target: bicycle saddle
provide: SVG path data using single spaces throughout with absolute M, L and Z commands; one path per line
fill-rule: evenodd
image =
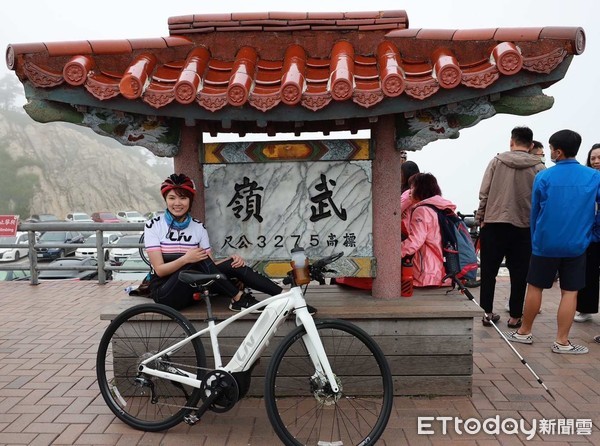
M 179 280 L 187 284 L 191 284 L 198 283 L 203 284 L 207 283 L 211 281 L 218 280 L 224 278 L 225 276 L 221 274 L 207 274 L 191 271 L 181 271 L 178 276 Z

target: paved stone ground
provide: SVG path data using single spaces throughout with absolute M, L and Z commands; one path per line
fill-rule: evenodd
M 191 427 L 183 424 L 165 433 L 145 433 L 131 429 L 113 416 L 100 397 L 95 378 L 95 360 L 97 345 L 107 322 L 98 320 L 103 306 L 123 297 L 123 288 L 130 283 L 117 282 L 102 286 L 88 282 L 48 282 L 35 286 L 22 283 L 0 283 L 0 444 L 5 445 L 188 445 L 265 445 L 280 444 L 270 427 L 262 399 L 246 399 L 226 414 L 207 414 L 198 425 Z M 590 346 L 590 354 L 578 356 L 552 354 L 550 350 L 555 330 L 555 314 L 560 291 L 556 287 L 545 294 L 542 313 L 536 320 L 533 345 L 520 345 L 516 347 L 551 390 L 557 400 L 552 400 L 493 328 L 485 328 L 476 320 L 474 334 L 474 384 L 472 397 L 396 398 L 393 414 L 380 445 L 544 445 L 548 446 L 589 444 L 600 445 L 600 346 L 592 341 L 593 336 L 600 333 L 600 314 L 591 322 L 573 325 L 572 340 Z M 417 417 L 445 417 L 474 418 L 480 422 L 497 416 L 502 420 L 512 418 L 528 426 L 543 419 L 564 423 L 563 432 L 569 432 L 569 423 L 575 420 L 592 420 L 591 435 L 582 435 L 575 432 L 549 435 L 538 432 L 529 442 L 524 434 L 459 434 L 452 424 L 444 436 L 441 422 L 432 422 L 433 435 L 418 435 Z M 503 309 L 507 292 L 507 278 L 499 278 L 495 310 L 504 316 L 498 326 L 506 330 L 506 314 Z

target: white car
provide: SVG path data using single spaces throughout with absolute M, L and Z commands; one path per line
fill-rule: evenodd
M 97 249 L 94 247 L 81 247 L 76 249 L 75 256 L 78 257 L 86 257 L 97 258 Z M 112 244 L 116 243 L 121 236 L 121 233 L 107 232 L 103 232 L 103 244 Z M 94 234 L 85 239 L 84 244 L 96 244 L 96 234 Z M 109 261 L 109 251 L 107 248 L 104 252 L 104 257 L 105 261 Z
M 78 223 L 89 222 L 93 222 L 91 216 L 86 213 L 80 212 L 75 212 L 67 214 L 66 219 L 68 221 L 70 221 Z
M 22 247 L 14 248 L 0 248 L 0 261 L 16 261 L 23 257 L 28 256 L 29 251 L 28 248 L 28 232 L 17 232 L 15 237 L 0 237 L 0 245 L 7 244 L 16 244 L 23 245 Z
M 125 235 L 119 239 L 116 243 L 114 248 L 110 248 L 109 259 L 119 265 L 126 259 L 132 256 L 139 255 L 139 248 L 135 247 L 132 248 L 128 247 L 119 247 L 119 245 L 134 245 L 140 243 L 140 237 L 139 233 L 134 235 Z
M 117 218 L 123 222 L 134 223 L 144 223 L 146 220 L 144 216 L 138 212 L 136 211 L 121 211 L 117 212 Z

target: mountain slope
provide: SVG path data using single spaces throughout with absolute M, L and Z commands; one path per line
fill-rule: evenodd
M 172 169 L 172 160 L 154 159 L 153 155 L 144 148 L 123 146 L 111 139 L 102 137 L 85 128 L 63 123 L 39 124 L 20 112 L 0 110 L 0 167 L 4 178 L 0 180 L 0 214 L 20 213 L 22 220 L 32 213 L 52 213 L 63 219 L 68 212 L 81 211 L 89 213 L 100 211 L 138 210 L 142 213 L 163 208 L 164 204 L 160 196 L 159 187 L 162 180 Z

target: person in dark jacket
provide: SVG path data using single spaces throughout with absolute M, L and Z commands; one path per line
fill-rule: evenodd
M 598 313 L 600 296 L 600 243 L 591 242 L 586 252 L 586 284 L 584 288 L 580 290 L 577 296 L 577 313 L 574 318 L 574 322 L 584 322 L 592 320 L 592 315 Z M 594 144 L 588 153 L 587 158 L 586 165 L 600 171 L 600 144 Z

